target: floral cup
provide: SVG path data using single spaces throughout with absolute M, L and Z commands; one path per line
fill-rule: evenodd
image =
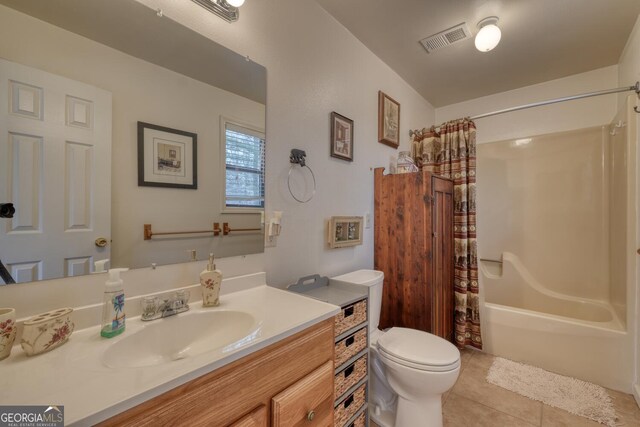
M 0 361 L 6 358 L 10 355 L 16 336 L 15 309 L 11 308 L 0 308 Z

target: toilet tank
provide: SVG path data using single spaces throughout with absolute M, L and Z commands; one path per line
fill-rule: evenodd
M 363 269 L 335 277 L 331 280 L 336 280 L 357 285 L 368 287 L 369 305 L 369 335 L 378 328 L 381 308 L 384 274 L 382 271 Z

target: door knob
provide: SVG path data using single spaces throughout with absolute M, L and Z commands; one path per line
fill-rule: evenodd
M 106 247 L 108 243 L 108 241 L 107 239 L 103 237 L 100 237 L 95 240 L 95 245 L 98 247 Z
M 14 203 L 0 203 L 0 218 L 13 218 L 14 214 L 15 214 L 15 208 L 13 204 Z

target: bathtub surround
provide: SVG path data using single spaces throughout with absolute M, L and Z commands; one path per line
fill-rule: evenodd
M 486 378 L 488 382 L 540 402 L 595 421 L 610 427 L 615 427 L 617 418 L 611 399 L 603 387 L 573 378 L 559 375 L 536 367 L 512 361 L 496 356 Z
M 619 313 L 610 296 L 612 289 L 628 286 L 624 265 L 634 262 L 635 250 L 624 250 L 624 239 L 609 239 L 612 230 L 634 228 L 625 221 L 636 216 L 621 207 L 610 218 L 610 204 L 619 206 L 628 195 L 623 187 L 613 188 L 611 184 L 609 126 L 536 136 L 522 135 L 516 139 L 478 146 L 479 199 L 487 202 L 480 204 L 481 280 L 483 287 L 483 321 L 486 350 L 494 354 L 626 392 L 631 391 L 632 339 L 628 319 L 633 313 Z M 610 251 L 618 253 L 618 270 L 611 277 Z M 626 177 L 636 169 L 632 161 L 616 173 Z M 611 228 L 612 219 L 620 223 Z
M 480 323 L 480 313 L 476 229 L 476 130 L 475 123 L 467 119 L 461 119 L 443 123 L 439 129 L 433 128 L 413 132 L 412 155 L 421 169 L 454 180 L 454 260 L 455 318 L 455 343 L 462 348 L 467 345 L 482 349 L 482 343 Z
M 626 316 L 618 316 L 627 330 L 619 330 L 620 322 L 587 322 L 574 319 L 566 319 L 553 315 L 490 302 L 486 291 L 488 287 L 482 273 L 480 279 L 483 328 L 484 350 L 508 358 L 521 361 L 627 392 L 632 390 L 634 342 L 638 340 L 638 318 L 634 304 L 637 298 L 636 247 L 624 251 L 627 261 L 625 290 L 609 295 L 608 288 L 597 290 L 599 296 L 592 297 L 608 303 L 610 298 L 625 294 L 627 302 Z M 609 123 L 619 120 L 615 94 L 566 102 L 498 115 L 477 120 L 479 153 L 487 142 L 510 140 L 525 140 L 534 135 L 543 135 L 606 126 L 605 132 L 608 137 Z M 627 48 L 619 66 L 612 66 L 439 108 L 436 111 L 436 122 L 462 116 L 473 115 L 557 97 L 562 95 L 591 92 L 633 84 L 640 76 L 638 49 Z M 626 190 L 632 201 L 636 199 L 636 164 L 637 127 L 631 134 L 628 183 L 634 184 Z M 491 244 L 492 239 L 483 239 L 484 235 L 492 236 L 490 230 L 482 224 L 486 220 L 492 221 L 491 213 L 480 213 L 480 257 L 485 259 L 484 244 Z M 627 235 L 635 236 L 637 227 L 636 202 L 627 204 Z M 582 246 L 578 256 L 593 257 L 594 251 L 609 244 L 605 234 L 601 232 L 602 246 Z M 501 195 L 507 187 L 507 183 L 495 180 L 499 187 L 487 187 L 492 197 Z M 478 184 L 482 185 L 484 172 L 492 174 L 497 171 L 482 166 L 480 158 Z M 630 46 L 637 46 L 640 30 L 636 29 L 629 40 Z M 635 94 L 619 94 L 629 102 L 637 102 Z M 515 168 L 511 178 L 529 170 Z M 547 245 L 539 255 L 547 256 L 551 245 Z M 542 349 L 540 345 L 558 350 L 551 353 Z M 598 265 L 585 262 L 583 267 L 594 268 Z M 630 124 L 635 125 L 638 115 L 634 113 Z M 581 192 L 585 197 L 592 191 L 591 187 Z M 491 210 L 491 206 L 481 203 L 479 208 Z M 524 141 L 519 141 L 523 150 L 528 148 Z M 597 188 L 604 184 L 600 181 L 593 181 Z M 601 219 L 605 220 L 609 212 L 602 212 Z M 640 245 L 633 240 L 628 240 L 628 245 Z M 573 241 L 563 241 L 560 245 L 565 246 Z M 583 145 L 580 155 L 587 155 Z M 599 229 L 608 228 L 608 224 L 602 224 Z M 583 283 L 590 287 L 593 280 Z M 498 213 L 507 211 L 498 207 Z M 610 257 L 603 253 L 607 263 Z M 481 200 L 483 191 L 478 187 Z M 601 276 L 609 279 L 605 271 Z M 501 225 L 511 227 L 506 221 Z M 620 66 L 624 71 L 619 77 Z M 604 313 L 611 312 L 605 306 Z
M 503 252 L 514 253 L 536 280 L 552 291 L 583 298 L 609 300 L 609 192 L 615 190 L 607 183 L 611 168 L 607 163 L 609 147 L 606 130 L 600 126 L 586 129 L 538 136 L 523 134 L 515 139 L 480 145 L 478 149 L 478 197 L 480 201 L 478 216 L 482 227 L 479 232 L 481 259 L 500 260 Z
M 620 58 L 618 70 L 618 78 L 621 83 L 633 82 L 640 79 L 640 16 L 639 16 Z M 638 404 L 640 405 L 640 316 L 636 312 L 635 321 L 635 376 L 634 395 Z M 640 263 L 636 262 L 628 266 L 635 275 L 634 288 L 627 288 L 628 306 L 633 306 L 635 299 L 636 311 L 640 310 L 640 283 L 636 281 L 640 279 Z M 640 248 L 640 215 L 634 218 L 636 234 L 629 233 L 629 240 L 634 249 Z M 633 188 L 629 189 L 636 201 L 640 200 L 640 175 L 636 174 L 632 178 Z M 635 114 L 635 132 L 629 129 L 629 136 L 633 141 L 640 142 L 639 114 Z M 638 100 L 621 94 L 618 98 L 619 111 L 624 108 L 625 104 L 631 102 L 635 105 L 640 104 Z M 640 150 L 636 150 L 634 157 L 636 164 L 640 164 Z M 635 209 L 636 205 L 631 207 Z

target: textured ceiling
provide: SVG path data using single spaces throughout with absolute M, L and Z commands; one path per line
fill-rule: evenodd
M 640 11 L 640 0 L 513 0 L 493 1 L 471 0 L 315 0 L 430 102 L 437 107 L 559 78 L 611 65 L 617 64 L 626 42 Z M 487 53 L 477 52 L 472 38 L 428 54 L 419 43 L 421 39 L 466 21 L 474 37 L 477 32 L 477 21 L 492 15 L 499 16 L 503 39 L 495 49 Z

